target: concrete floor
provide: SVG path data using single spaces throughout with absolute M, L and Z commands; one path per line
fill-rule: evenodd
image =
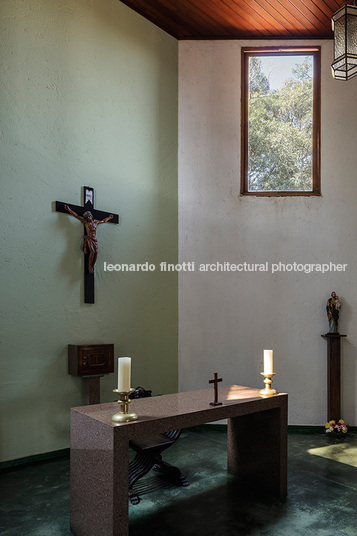
M 283 502 L 271 497 L 262 497 L 248 490 L 236 479 L 226 474 L 226 434 L 224 428 L 203 426 L 184 431 L 177 443 L 164 454 L 166 460 L 179 466 L 190 482 L 189 487 L 174 487 L 162 481 L 156 473 L 151 472 L 135 486 L 141 494 L 142 500 L 138 506 L 130 506 L 130 536 L 269 536 L 357 536 L 357 435 L 350 433 L 342 440 L 326 437 L 323 431 L 311 433 L 289 433 L 289 464 L 288 497 Z M 14 469 L 0 476 L 0 535 L 5 536 L 70 536 L 69 523 L 69 459 L 63 458 Z

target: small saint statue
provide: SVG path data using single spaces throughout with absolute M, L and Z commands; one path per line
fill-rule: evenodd
M 88 265 L 88 269 L 90 273 L 94 273 L 94 266 L 96 262 L 97 258 L 98 250 L 98 246 L 96 236 L 96 231 L 97 225 L 107 222 L 113 218 L 112 214 L 106 218 L 102 220 L 98 221 L 93 219 L 92 213 L 89 211 L 84 212 L 83 217 L 80 216 L 71 209 L 66 205 L 64 205 L 64 208 L 77 219 L 83 223 L 85 227 L 86 231 L 86 235 L 84 237 L 83 250 L 85 254 L 89 254 Z
M 336 294 L 336 292 L 332 292 L 330 298 L 328 299 L 326 307 L 329 325 L 329 333 L 338 333 L 338 328 L 339 312 L 341 308 L 341 302 L 339 298 Z

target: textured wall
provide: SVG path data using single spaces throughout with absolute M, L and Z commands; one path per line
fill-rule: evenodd
M 82 403 L 82 380 L 67 375 L 67 344 L 114 342 L 116 356 L 130 355 L 133 359 L 133 386 L 140 384 L 159 393 L 177 391 L 177 276 L 173 274 L 103 272 L 103 262 L 124 263 L 177 261 L 177 42 L 116 0 L 3 0 L 1 4 L 1 198 L 1 435 L 1 461 L 67 447 L 69 436 L 69 408 Z M 95 188 L 96 208 L 120 213 L 121 225 L 101 225 L 98 230 L 99 257 L 96 269 L 96 304 L 83 304 L 82 225 L 72 217 L 54 212 L 55 199 L 80 205 L 83 184 Z M 112 400 L 117 376 L 102 378 L 102 401 Z
M 319 336 L 328 330 L 325 305 L 332 290 L 336 290 L 343 302 L 340 331 L 349 337 L 342 344 L 342 385 L 343 395 L 342 416 L 352 425 L 357 425 L 357 335 L 355 331 L 357 312 L 357 293 L 356 284 L 357 252 L 355 244 L 357 227 L 356 135 L 357 129 L 357 109 L 354 105 L 357 79 L 344 83 L 331 78 L 332 41 L 317 43 L 322 45 L 322 127 L 321 148 L 322 170 L 322 197 L 274 198 L 240 197 L 240 46 L 264 46 L 264 42 L 217 41 L 213 42 L 179 42 L 179 262 L 213 263 L 227 261 L 234 263 L 292 263 L 323 263 L 332 261 L 349 264 L 346 272 L 305 274 L 300 272 L 280 273 L 179 273 L 179 390 L 207 387 L 208 378 L 217 370 L 225 382 L 258 386 L 263 385 L 261 375 L 264 348 L 274 348 L 276 377 L 274 383 L 277 389 L 289 393 L 290 424 L 324 424 L 326 416 L 326 342 Z

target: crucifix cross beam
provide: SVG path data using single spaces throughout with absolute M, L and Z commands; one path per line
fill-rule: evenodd
M 84 225 L 84 241 L 83 248 L 85 261 L 84 264 L 84 303 L 94 303 L 94 265 L 96 261 L 97 253 L 96 226 L 99 224 L 108 222 L 118 224 L 119 222 L 119 215 L 95 209 L 94 206 L 94 189 L 85 185 L 83 188 L 83 206 L 75 205 L 58 201 L 56 201 L 56 211 L 67 214 L 71 214 L 81 221 Z
M 216 373 L 214 373 L 214 379 L 209 380 L 209 383 L 212 384 L 213 382 L 214 386 L 214 402 L 212 402 L 209 404 L 215 406 L 219 405 L 223 405 L 222 404 L 221 402 L 218 402 L 218 383 L 221 382 L 222 382 L 222 378 L 218 378 L 218 374 Z

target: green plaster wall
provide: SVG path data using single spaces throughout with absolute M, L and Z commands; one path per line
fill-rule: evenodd
M 115 343 L 115 357 L 132 356 L 132 386 L 141 385 L 159 394 L 177 391 L 177 273 L 104 273 L 103 263 L 177 262 L 177 42 L 116 0 L 2 0 L 0 9 L 1 37 L 0 65 L 1 157 L 1 427 L 1 461 L 66 448 L 69 443 L 69 407 L 82 405 L 82 380 L 67 375 L 67 344 Z M 95 188 L 95 208 L 120 213 L 121 225 L 103 225 L 98 228 L 99 255 L 96 267 L 96 304 L 83 304 L 83 281 L 82 226 L 75 218 L 54 212 L 53 201 L 58 200 L 80 204 L 83 184 Z M 114 400 L 112 389 L 116 387 L 116 374 L 101 379 L 102 402 Z

